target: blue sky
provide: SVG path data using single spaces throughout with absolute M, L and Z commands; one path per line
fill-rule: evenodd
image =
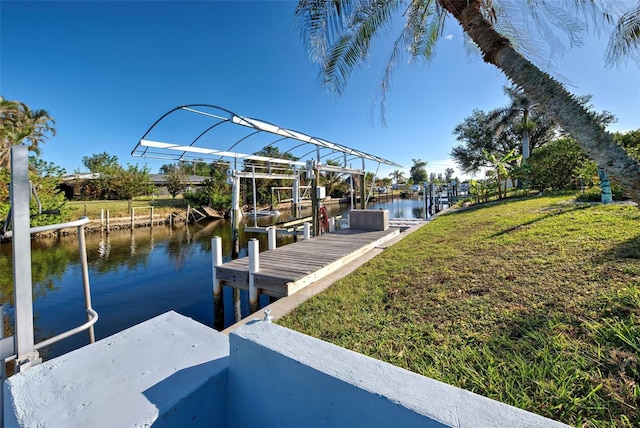
M 185 2 L 153 1 L 46 1 L 0 1 L 0 96 L 27 103 L 30 107 L 46 109 L 56 120 L 58 133 L 43 146 L 43 158 L 65 168 L 69 172 L 82 169 L 82 157 L 105 151 L 118 157 L 121 163 L 147 164 L 154 173 L 164 161 L 131 157 L 130 153 L 142 135 L 159 116 L 179 105 L 197 103 L 215 104 L 245 116 L 261 119 L 367 152 L 401 164 L 407 173 L 414 157 L 426 160 L 428 172 L 441 172 L 454 165 L 448 156 L 456 142 L 451 130 L 475 109 L 489 110 L 508 104 L 502 88 L 508 81 L 497 69 L 465 54 L 460 28 L 450 19 L 431 63 L 399 64 L 386 102 L 386 128 L 372 110 L 378 107 L 376 98 L 389 49 L 383 38 L 374 48 L 369 62 L 354 73 L 342 97 L 327 92 L 319 83 L 317 67 L 308 58 L 293 16 L 295 1 L 207 1 Z M 570 91 L 578 95 L 591 94 L 596 109 L 611 111 L 619 119 L 609 130 L 640 129 L 640 69 L 633 62 L 614 70 L 605 69 L 603 59 L 606 37 L 588 39 L 584 47 L 569 52 L 555 68 Z M 393 168 L 382 166 L 377 176 L 386 177 Z

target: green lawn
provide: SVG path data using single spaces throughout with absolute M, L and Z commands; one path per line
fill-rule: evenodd
M 282 325 L 410 370 L 575 426 L 599 427 L 640 426 L 640 256 L 640 209 L 631 206 L 578 204 L 567 194 L 498 203 L 442 215 L 392 247 L 279 321 Z

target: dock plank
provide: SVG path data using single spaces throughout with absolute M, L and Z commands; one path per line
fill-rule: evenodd
M 310 239 L 301 241 L 260 253 L 259 272 L 254 274 L 254 281 L 261 293 L 276 297 L 288 296 L 318 280 L 386 241 L 398 235 L 401 229 L 396 228 L 390 228 L 385 231 L 369 231 L 345 229 Z M 216 268 L 216 276 L 225 285 L 242 289 L 248 289 L 249 276 L 248 271 L 248 257 L 230 261 Z

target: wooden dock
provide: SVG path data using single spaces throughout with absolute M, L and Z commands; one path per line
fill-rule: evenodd
M 373 231 L 344 229 L 307 240 L 301 241 L 259 253 L 259 271 L 254 274 L 254 283 L 261 293 L 275 297 L 283 297 L 288 296 L 320 279 L 401 233 L 399 228 L 390 228 L 385 231 Z M 216 277 L 221 281 L 222 285 L 247 290 L 249 289 L 249 258 L 245 257 L 222 264 L 216 268 Z

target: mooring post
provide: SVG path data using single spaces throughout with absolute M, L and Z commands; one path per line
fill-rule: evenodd
M 214 236 L 211 241 L 212 249 L 212 275 L 213 285 L 214 307 L 214 328 L 224 328 L 224 310 L 223 291 L 222 282 L 217 277 L 217 267 L 222 265 L 222 238 L 219 236 Z
M 108 235 L 110 226 L 109 223 L 109 211 L 107 208 L 106 213 L 106 232 Z
M 135 207 L 132 207 L 131 210 L 131 228 L 132 232 L 134 230 L 135 212 Z
M 150 219 L 151 225 L 149 226 L 153 227 L 154 221 L 154 208 L 152 205 L 150 208 Z
M 101 224 L 100 222 L 101 228 L 100 227 L 101 232 L 102 232 L 104 228 L 105 222 L 105 216 L 104 209 L 101 209 Z
M 272 226 L 272 227 L 267 228 L 268 242 L 268 250 L 272 250 L 276 249 L 276 228 Z
M 306 240 L 310 239 L 311 235 L 310 227 L 310 223 L 309 222 L 305 222 L 303 225 L 304 229 L 303 235 L 303 239 Z
M 255 273 L 259 272 L 259 242 L 256 238 L 252 238 L 248 243 L 249 265 L 249 300 L 250 312 L 253 313 L 259 310 L 259 292 L 255 285 Z
M 329 233 L 331 233 L 335 232 L 335 216 L 334 218 L 333 216 L 329 218 Z

